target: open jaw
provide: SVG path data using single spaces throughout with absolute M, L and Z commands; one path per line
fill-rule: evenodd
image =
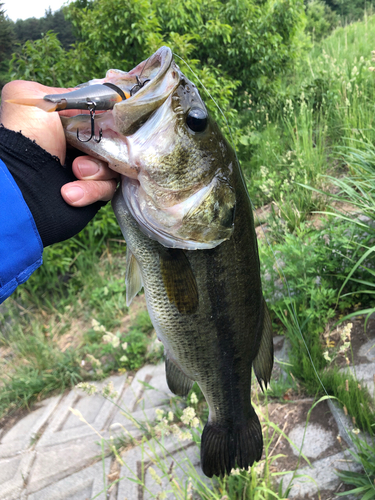
M 166 247 L 189 250 L 212 249 L 232 236 L 235 202 L 234 190 L 219 172 L 222 167 L 211 170 L 212 161 L 207 159 L 208 139 L 202 147 L 203 129 L 202 136 L 190 134 L 184 117 L 192 105 L 200 102 L 203 110 L 204 106 L 197 91 L 189 89 L 185 78 L 173 60 L 173 54 L 169 48 L 163 46 L 156 53 L 129 72 L 109 70 L 104 79 L 91 81 L 79 90 L 89 89 L 91 85 L 102 86 L 109 83 L 131 96 L 95 116 L 95 127 L 93 131 L 93 115 L 80 115 L 69 118 L 62 117 L 68 142 L 79 149 L 107 162 L 111 168 L 122 175 L 122 193 L 127 207 L 143 232 Z M 169 172 L 168 168 L 175 168 L 168 158 L 172 158 L 181 171 L 197 169 L 197 164 L 185 160 L 181 152 L 186 150 L 189 157 L 201 159 L 202 175 L 185 176 L 190 182 L 178 182 L 178 188 L 170 189 L 172 185 L 177 185 L 169 180 L 179 178 L 180 172 Z M 183 105 L 175 106 L 175 99 L 180 103 L 180 94 L 186 96 Z M 155 166 L 161 169 L 156 173 L 152 171 Z M 185 140 L 184 148 L 178 144 Z
M 141 126 L 151 113 L 157 109 L 168 97 L 173 92 L 180 82 L 180 73 L 176 65 L 173 60 L 173 55 L 171 49 L 167 47 L 161 47 L 157 52 L 128 72 L 112 69 L 108 71 L 105 78 L 92 80 L 82 86 L 88 86 L 98 84 L 108 84 L 117 86 L 120 90 L 124 92 L 127 98 L 116 104 L 113 108 L 113 116 L 114 126 L 118 132 L 124 135 L 131 135 Z
M 90 86 L 100 86 L 104 84 L 112 84 L 120 88 L 128 97 L 107 110 L 96 112 L 94 120 L 94 134 L 92 134 L 92 117 L 88 114 L 82 114 L 71 117 L 61 116 L 68 143 L 86 153 L 108 162 L 111 168 L 120 173 L 134 178 L 136 170 L 135 165 L 130 165 L 130 155 L 128 138 L 141 128 L 148 119 L 166 100 L 179 84 L 180 78 L 180 73 L 173 60 L 173 55 L 170 49 L 162 46 L 157 52 L 128 72 L 117 70 L 109 70 L 105 78 L 93 80 L 81 85 L 79 91 L 87 89 L 87 95 L 90 95 Z M 86 109 L 87 100 L 82 102 L 81 109 Z

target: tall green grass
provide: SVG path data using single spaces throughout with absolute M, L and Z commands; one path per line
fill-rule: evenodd
M 250 193 L 257 206 L 275 200 L 291 227 L 304 220 L 311 210 L 321 208 L 325 201 L 304 191 L 294 183 L 308 184 L 315 187 L 323 187 L 322 174 L 331 173 L 335 175 L 345 172 L 345 161 L 337 159 L 337 147 L 357 145 L 359 140 L 375 143 L 374 117 L 375 89 L 375 74 L 371 69 L 374 64 L 372 52 L 375 48 L 375 15 L 345 28 L 337 28 L 330 36 L 314 47 L 284 79 L 277 100 L 268 108 L 254 104 L 250 96 L 246 96 L 248 107 L 238 118 L 235 136 L 240 158 L 244 168 Z

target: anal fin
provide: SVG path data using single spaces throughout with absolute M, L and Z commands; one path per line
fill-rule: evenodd
M 165 359 L 166 377 L 168 386 L 171 391 L 175 394 L 183 397 L 187 396 L 192 387 L 194 383 L 189 377 L 187 377 L 175 363 L 175 362 L 170 359 L 166 353 L 165 355 Z
M 263 391 L 263 382 L 266 389 L 270 381 L 273 365 L 274 356 L 273 349 L 273 334 L 271 318 L 265 301 L 263 297 L 264 314 L 262 334 L 258 353 L 253 363 L 253 368 L 260 386 Z

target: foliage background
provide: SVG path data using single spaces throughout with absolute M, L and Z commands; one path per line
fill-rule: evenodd
M 264 229 L 259 242 L 264 290 L 272 315 L 275 331 L 288 336 L 291 344 L 292 375 L 300 388 L 311 396 L 323 393 L 312 365 L 312 360 L 328 392 L 340 400 L 360 427 L 373 433 L 375 408 L 370 396 L 349 373 L 339 374 L 334 362 L 350 358 L 347 338 L 327 339 L 327 328 L 346 314 L 357 314 L 362 310 L 373 311 L 375 304 L 374 271 L 375 157 L 374 146 L 375 60 L 375 18 L 364 1 L 242 0 L 230 1 L 175 0 L 76 0 L 57 14 L 46 13 L 44 19 L 13 23 L 0 12 L 0 76 L 4 81 L 15 78 L 36 80 L 47 85 L 72 86 L 104 75 L 109 68 L 130 69 L 165 43 L 188 62 L 195 74 L 181 61 L 182 70 L 198 84 L 197 76 L 219 105 L 231 126 L 231 134 L 220 111 L 207 96 L 206 103 L 235 147 L 242 166 L 249 191 L 255 207 L 267 206 L 268 216 L 259 216 Z M 0 395 L 0 413 L 56 389 L 62 389 L 84 378 L 101 378 L 114 370 L 137 369 L 144 361 L 160 359 L 160 352 L 150 352 L 152 330 L 149 318 L 140 316 L 126 333 L 122 322 L 127 309 L 124 302 L 124 244 L 113 214 L 107 205 L 79 236 L 44 250 L 44 264 L 7 302 L 9 309 L 0 315 L 1 343 L 11 348 L 15 359 L 1 381 L 5 388 Z M 86 326 L 81 343 L 62 352 L 56 346 L 74 322 Z M 285 385 L 272 386 L 270 396 L 284 396 Z M 80 368 L 79 359 L 91 366 L 89 374 Z M 337 220 L 338 202 L 346 207 Z M 331 211 L 331 216 L 315 216 L 323 210 Z M 311 359 L 307 356 L 301 332 L 309 348 Z M 351 391 L 345 391 L 346 379 Z

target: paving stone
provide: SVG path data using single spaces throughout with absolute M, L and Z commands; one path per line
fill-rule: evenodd
M 119 484 L 118 495 L 118 499 L 133 499 L 140 498 L 147 500 L 154 498 L 163 490 L 167 494 L 167 500 L 173 500 L 177 497 L 171 486 L 169 472 L 183 484 L 191 474 L 191 467 L 194 467 L 203 481 L 211 482 L 203 474 L 200 467 L 199 448 L 191 441 L 182 442 L 173 437 L 167 437 L 162 444 L 154 441 L 142 447 L 140 446 L 132 449 L 123 456 L 125 463 L 121 470 L 120 477 L 123 477 Z M 133 482 L 136 480 L 144 482 L 145 488 Z M 155 481 L 154 472 L 160 479 L 160 485 Z M 156 464 L 161 461 L 161 468 Z
M 0 458 L 14 455 L 19 452 L 25 450 L 31 446 L 33 441 L 38 437 L 38 434 L 49 418 L 52 414 L 62 397 L 60 396 L 47 399 L 40 404 L 38 409 L 30 413 L 14 425 L 9 431 L 2 434 L 0 441 Z
M 104 487 L 103 468 L 103 462 L 101 461 L 95 464 L 50 485 L 28 496 L 27 500 L 87 500 L 95 497 L 98 500 L 105 500 L 107 495 L 103 491 Z M 108 476 L 110 468 L 111 458 L 106 458 L 104 462 L 105 475 Z
M 297 476 L 293 481 L 293 486 L 287 498 L 300 499 L 310 498 L 318 492 L 323 490 L 336 491 L 341 481 L 338 477 L 335 471 L 336 469 L 358 471 L 362 468 L 351 461 L 349 452 L 340 452 L 338 454 L 315 461 L 311 467 L 305 467 L 298 470 Z M 282 476 L 284 488 L 289 483 L 292 478 L 293 474 L 292 473 Z
M 129 387 L 127 387 L 121 399 L 120 405 L 128 411 L 132 412 L 143 409 L 146 407 L 149 408 L 151 399 L 161 405 L 171 393 L 167 388 L 166 384 L 163 383 L 161 375 L 164 374 L 165 378 L 165 369 L 163 364 L 157 366 L 153 365 L 147 365 L 138 371 Z M 158 389 L 154 395 L 149 394 L 149 390 L 143 382 L 152 386 Z M 151 382 L 155 376 L 156 386 Z
M 118 402 L 119 407 L 111 420 L 109 428 L 112 435 L 119 436 L 124 432 L 135 438 L 139 437 L 142 433 L 142 428 L 138 425 L 144 422 L 151 422 L 155 421 L 155 408 L 164 405 L 173 395 L 168 388 L 166 381 L 164 363 L 157 366 L 149 365 L 144 367 L 136 374 L 129 387 L 127 387 Z M 167 410 L 167 406 L 162 406 Z M 153 387 L 150 390 L 149 386 Z
M 110 436 L 117 437 L 123 436 L 138 439 L 143 434 L 144 424 L 148 423 L 149 424 L 154 422 L 156 418 L 155 412 L 155 408 L 150 408 L 145 410 L 141 410 L 131 413 L 132 414 L 119 410 L 116 414 L 109 428 Z M 170 407 L 157 407 L 168 411 Z
M 66 443 L 87 436 L 96 436 L 94 429 L 99 432 L 103 430 L 107 425 L 116 409 L 114 402 L 106 399 L 99 395 L 89 396 L 79 389 L 74 388 L 66 397 L 62 399 L 58 408 L 37 444 L 37 448 Z M 103 387 L 113 381 L 114 389 L 121 395 L 126 381 L 126 377 L 113 376 L 107 379 L 101 384 L 96 384 L 99 388 Z M 79 410 L 85 419 L 93 428 L 80 420 L 77 416 L 73 415 L 69 408 L 73 408 Z
M 339 435 L 344 439 L 346 443 L 349 447 L 353 447 L 353 442 L 351 436 L 351 432 L 354 428 L 352 421 L 348 415 L 345 415 L 343 410 L 339 407 L 338 403 L 331 399 L 328 399 L 327 402 L 329 407 L 332 414 L 335 419 L 339 431 Z
M 362 363 L 355 366 L 355 368 L 351 367 L 348 368 L 352 373 L 357 378 L 358 382 L 366 386 L 370 394 L 374 399 L 375 395 L 375 387 L 374 383 L 375 371 L 375 363 Z
M 22 491 L 29 475 L 30 469 L 35 457 L 35 451 L 29 451 L 11 458 L 5 458 L 0 460 L 0 500 L 17 500 L 21 497 Z
M 163 364 L 156 367 L 155 371 L 153 373 L 152 378 L 148 384 L 155 389 L 150 389 L 146 387 L 141 397 L 138 401 L 136 409 L 145 409 L 154 408 L 163 404 L 170 399 L 173 395 L 169 389 L 167 384 L 164 364 Z
M 358 353 L 360 356 L 365 357 L 371 362 L 375 362 L 375 342 L 373 338 L 372 340 L 370 340 L 360 347 Z
M 274 348 L 274 365 L 273 372 L 272 376 L 274 380 L 279 379 L 286 380 L 288 376 L 287 370 L 285 370 L 285 363 L 289 363 L 289 358 L 290 344 L 288 340 L 285 336 L 277 336 L 273 338 Z
M 291 447 L 294 454 L 298 456 L 303 445 L 302 453 L 309 458 L 316 458 L 329 448 L 335 444 L 337 436 L 333 434 L 333 431 L 330 431 L 317 424 L 309 423 L 306 429 L 305 425 L 298 425 L 289 433 L 289 437 L 293 443 L 297 446 L 298 449 Z
M 72 474 L 77 472 L 98 459 L 101 454 L 101 447 L 95 441 L 99 442 L 99 437 L 88 436 L 84 439 L 78 439 L 62 444 L 37 449 L 35 461 L 31 470 L 27 488 L 27 493 L 33 493 Z
M 70 406 L 80 411 L 89 424 L 106 438 L 120 436 L 127 432 L 134 437 L 140 437 L 143 431 L 142 422 L 155 423 L 155 408 L 161 408 L 168 411 L 171 394 L 166 384 L 164 364 L 143 367 L 126 388 L 126 377 L 113 377 L 103 382 L 105 386 L 111 379 L 120 395 L 116 402 L 124 411 L 118 409 L 113 403 L 99 396 L 88 396 L 80 391 L 75 390 L 53 404 L 50 399 L 40 408 L 20 421 L 14 428 L 0 435 L 0 453 L 12 453 L 28 447 L 33 436 L 48 422 L 43 434 L 35 446 L 35 450 L 1 460 L 0 454 L 0 500 L 84 500 L 96 497 L 105 500 L 105 495 L 99 493 L 103 487 L 102 462 L 98 461 L 101 453 L 98 434 L 69 411 Z M 173 476 L 181 485 L 186 483 L 193 467 L 208 485 L 211 481 L 203 475 L 200 466 L 199 450 L 193 442 L 179 442 L 175 436 L 170 436 L 161 443 L 153 442 L 129 450 L 123 457 L 126 465 L 121 467 L 118 494 L 115 489 L 109 498 L 118 500 L 142 498 L 148 500 L 165 490 L 168 500 L 176 499 L 167 471 L 172 467 Z M 339 483 L 334 468 L 348 469 L 344 452 L 337 453 L 340 448 L 334 446 L 338 431 L 343 438 L 348 422 L 339 415 L 338 430 L 334 424 L 330 433 L 330 425 L 321 426 L 327 417 L 328 408 L 321 419 L 313 421 L 313 415 L 306 432 L 303 453 L 312 460 L 312 468 L 308 467 L 299 470 L 298 475 L 310 475 L 316 482 L 301 477 L 296 479 L 289 498 L 297 499 L 308 498 L 317 493 L 317 484 L 320 490 L 334 491 Z M 369 381 L 374 371 L 374 363 L 361 364 L 356 367 L 357 375 Z M 305 427 L 301 425 L 293 428 L 289 436 L 296 445 L 301 446 Z M 287 362 L 287 345 L 282 350 L 280 341 L 277 357 Z M 373 356 L 370 344 L 361 356 Z M 110 467 L 110 459 L 106 458 L 105 465 L 107 475 Z M 138 479 L 144 481 L 146 487 L 134 483 Z M 284 485 L 288 484 L 289 475 L 284 477 Z M 350 468 L 360 468 L 355 464 L 350 463 Z M 155 459 L 155 455 L 160 458 L 161 464 Z M 155 481 L 155 474 L 161 478 Z M 27 486 L 23 491 L 25 479 Z M 333 454 L 328 457 L 323 454 Z
M 181 448 L 165 458 L 161 468 L 155 465 L 151 465 L 155 472 L 152 474 L 150 468 L 146 469 L 145 474 L 145 483 L 144 500 L 151 500 L 154 495 L 163 491 L 167 492 L 167 500 L 174 500 L 178 497 L 176 489 L 171 488 L 170 477 L 176 478 L 177 483 L 183 486 L 188 482 L 188 478 L 192 475 L 192 467 L 194 467 L 196 473 L 200 478 L 203 483 L 210 484 L 211 482 L 203 473 L 200 466 L 200 453 L 198 447 L 192 443 L 188 444 Z M 161 479 L 161 485 L 157 484 L 153 475 L 155 473 Z M 173 467 L 172 474 L 166 476 L 166 472 Z

